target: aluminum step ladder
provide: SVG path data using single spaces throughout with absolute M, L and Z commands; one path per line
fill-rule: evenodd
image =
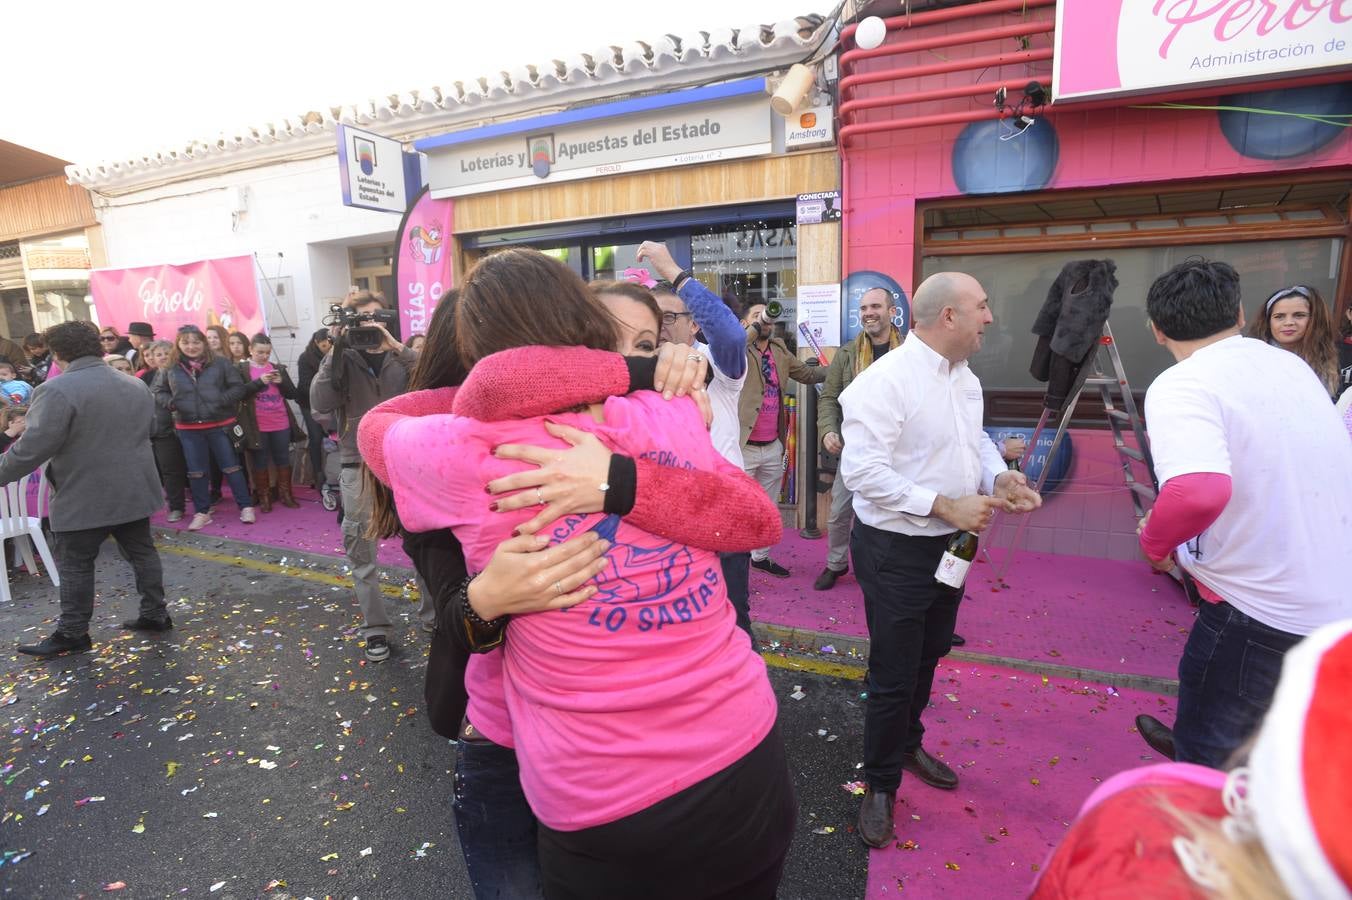
M 1037 448 L 1042 433 L 1053 416 L 1059 416 L 1056 433 L 1034 486 L 1041 493 L 1050 469 L 1050 463 L 1061 445 L 1077 407 L 1086 390 L 1098 389 L 1111 431 L 1114 447 L 1138 522 L 1144 517 L 1157 496 L 1159 487 L 1154 470 L 1148 437 L 1109 324 L 1105 322 L 1091 359 L 1082 365 L 1070 392 L 1068 401 L 1058 415 L 1045 407 L 1020 465 L 1025 469 Z M 1014 536 L 1001 564 L 997 568 L 997 578 L 1003 578 L 1017 550 L 1029 517 L 1025 515 L 1020 517 Z M 1143 463 L 1149 475 L 1149 482 L 1137 480 L 1132 462 Z M 988 544 L 982 549 L 987 562 L 994 565 Z M 1135 447 L 1126 442 L 1128 431 L 1134 437 Z M 1181 577 L 1181 568 L 1172 570 L 1176 578 Z M 992 533 L 999 521 L 998 515 L 991 526 Z

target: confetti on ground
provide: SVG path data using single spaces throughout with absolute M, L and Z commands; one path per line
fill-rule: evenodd
M 798 701 L 803 700 L 806 696 L 802 689 L 802 685 L 794 685 L 794 691 L 789 695 L 791 699 Z
M 820 835 L 828 835 L 834 833 L 836 830 L 834 826 L 820 826 L 813 829 L 812 833 Z
M 360 850 L 360 857 L 366 857 L 372 855 L 373 851 L 373 847 L 368 847 Z
M 842 789 L 855 796 L 863 796 L 866 792 L 866 786 L 864 782 L 860 781 L 853 781 L 841 785 Z
M 214 892 L 218 891 L 226 885 L 226 881 L 220 881 L 211 885 L 209 889 L 210 892 Z
M 128 886 L 124 881 L 116 881 L 104 885 L 102 889 L 105 892 L 111 892 L 123 890 Z

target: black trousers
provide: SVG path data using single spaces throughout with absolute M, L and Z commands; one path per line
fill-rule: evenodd
M 755 647 L 749 612 L 749 570 L 751 558 L 750 552 L 719 553 L 720 561 L 729 600 L 735 611 L 737 625 L 751 636 Z
M 929 700 L 937 663 L 950 649 L 961 592 L 939 584 L 933 577 L 950 536 L 916 537 L 877 529 L 856 520 L 851 537 L 851 551 L 857 578 L 863 590 L 870 645 L 864 736 L 864 781 L 876 791 L 895 792 L 900 784 L 902 757 L 921 747 L 924 731 L 921 716 Z
M 540 823 L 538 836 L 541 873 L 546 900 L 771 900 L 775 897 L 797 817 L 797 805 L 780 733 L 776 725 L 752 751 L 725 769 L 644 810 L 611 823 L 573 832 L 557 832 Z
M 169 509 L 181 512 L 185 510 L 185 497 L 188 487 L 186 462 L 181 442 L 176 435 L 171 434 L 165 437 L 152 438 L 152 447 L 157 467 L 166 496 Z
M 141 595 L 138 616 L 153 621 L 163 620 L 167 614 L 161 562 L 154 544 L 147 517 L 131 522 L 82 530 L 53 532 L 61 582 L 59 590 L 61 611 L 56 630 L 69 637 L 80 637 L 87 634 L 93 610 L 95 591 L 95 562 L 104 541 L 111 535 L 133 567 L 137 592 Z

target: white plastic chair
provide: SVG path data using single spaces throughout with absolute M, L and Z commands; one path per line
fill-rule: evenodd
M 14 538 L 16 548 L 30 573 L 36 573 L 37 569 L 32 550 L 35 545 L 53 585 L 59 587 L 59 577 L 53 558 L 42 531 L 40 518 L 28 515 L 28 487 L 32 473 L 6 485 L 0 493 L 0 542 Z M 0 576 L 0 601 L 7 603 L 11 601 L 7 568 Z

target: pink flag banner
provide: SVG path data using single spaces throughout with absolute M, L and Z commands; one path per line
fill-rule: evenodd
M 418 334 L 425 334 L 431 314 L 442 297 L 453 285 L 451 242 L 453 219 L 453 201 L 449 199 L 433 199 L 425 186 L 405 213 L 398 235 L 398 251 L 396 255 L 393 275 L 396 286 L 401 339 L 405 341 Z
M 216 324 L 251 335 L 267 329 L 254 276 L 254 258 L 250 255 L 192 262 L 180 265 L 160 265 L 134 268 L 93 270 L 90 276 L 91 292 L 100 325 L 115 327 L 124 334 L 130 321 L 150 322 L 158 337 L 170 339 L 179 326 L 190 324 L 203 328 Z

